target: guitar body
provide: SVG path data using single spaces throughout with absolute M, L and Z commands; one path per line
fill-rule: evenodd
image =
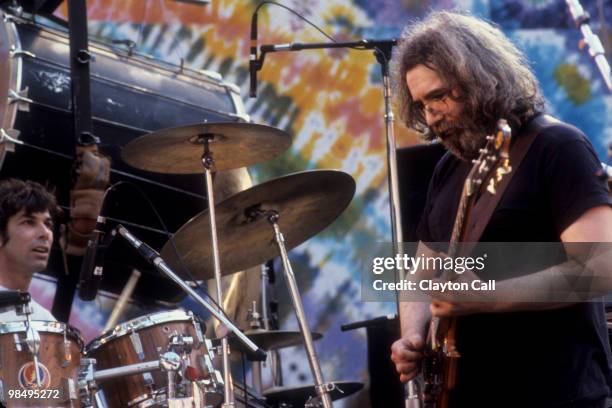
M 456 317 L 438 319 L 438 326 L 436 332 L 438 336 L 434 344 L 434 339 L 428 339 L 422 370 L 425 384 L 424 395 L 425 408 L 449 408 L 450 393 L 455 387 L 457 383 L 458 375 L 459 354 L 455 346 L 455 338 L 458 319 Z

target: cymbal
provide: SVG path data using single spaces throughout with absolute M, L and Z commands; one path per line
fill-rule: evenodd
M 279 255 L 273 228 L 265 216 L 251 217 L 247 215 L 252 209 L 273 210 L 279 214 L 278 225 L 284 237 L 287 250 L 300 244 L 321 231 L 335 220 L 349 204 L 355 192 L 355 183 L 352 177 L 346 173 L 334 170 L 311 170 L 292 174 L 268 181 L 236 194 L 219 204 L 215 208 L 222 275 L 228 274 L 260 264 Z M 175 245 L 182 257 L 185 265 L 197 279 L 213 279 L 214 274 L 208 210 L 205 210 L 183 225 L 174 236 Z M 186 278 L 170 241 L 162 247 L 161 255 L 171 268 Z
M 299 345 L 303 343 L 301 332 L 297 331 L 269 330 L 255 329 L 257 330 L 248 330 L 244 332 L 255 344 L 265 351 L 277 349 Z M 229 338 L 229 342 L 232 349 L 243 351 L 244 347 L 242 342 L 232 335 Z M 322 334 L 313 332 L 311 332 L 313 340 L 317 340 L 322 338 Z
M 304 407 L 310 396 L 315 398 L 316 394 L 314 385 L 306 386 L 293 386 L 273 387 L 263 391 L 263 394 L 266 398 L 266 402 L 276 406 L 284 403 L 294 407 Z M 338 381 L 333 381 L 337 388 L 330 392 L 331 400 L 337 400 L 346 397 L 355 393 L 363 388 L 363 383 L 358 382 Z
M 209 144 L 215 166 L 216 171 L 233 169 L 247 166 L 267 161 L 285 151 L 291 145 L 291 137 L 285 132 L 276 128 L 258 124 L 229 122 L 227 123 L 200 123 L 159 130 L 137 138 L 126 145 L 122 150 L 121 157 L 128 164 L 139 169 L 153 172 L 173 174 L 185 174 L 204 173 L 204 169 L 201 159 L 204 149 L 204 137 L 209 135 L 212 139 Z

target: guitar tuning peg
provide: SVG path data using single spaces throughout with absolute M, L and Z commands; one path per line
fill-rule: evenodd
M 472 159 L 472 164 L 478 164 L 479 162 L 479 160 L 477 159 Z
M 496 183 L 493 178 L 491 178 L 487 187 L 487 190 L 490 194 L 495 195 L 496 193 Z
M 484 148 L 480 148 L 482 149 L 479 149 L 479 153 L 483 154 L 487 154 L 489 152 L 488 149 Z
M 494 136 L 488 135 L 487 137 L 486 135 L 486 140 L 490 141 L 494 140 Z

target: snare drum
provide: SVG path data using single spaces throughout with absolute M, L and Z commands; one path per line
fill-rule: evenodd
M 40 345 L 38 355 L 38 369 L 41 386 L 37 385 L 34 359 L 26 342 L 27 324 L 24 320 L 0 324 L 0 402 L 9 408 L 26 407 L 80 407 L 80 401 L 78 383 L 78 377 L 83 347 L 83 342 L 78 332 L 66 324 L 58 322 L 32 321 L 31 325 L 40 338 Z
M 222 402 L 221 388 L 223 383 L 222 375 L 213 367 L 212 360 L 213 356 L 211 342 L 204 337 L 200 321 L 192 313 L 179 310 L 152 314 L 137 318 L 119 325 L 91 342 L 87 347 L 87 356 L 96 359 L 96 370 L 101 370 L 157 360 L 161 354 L 168 351 L 171 336 L 175 335 L 190 336 L 193 340 L 192 350 L 188 355 L 188 367 L 190 379 L 196 379 L 194 389 L 201 389 L 206 406 L 215 406 Z M 167 375 L 159 370 L 140 374 L 118 377 L 98 384 L 109 408 L 141 407 L 151 407 L 162 406 L 166 400 Z

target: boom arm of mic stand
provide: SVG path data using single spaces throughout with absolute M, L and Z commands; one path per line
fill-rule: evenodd
M 266 353 L 254 343 L 243 333 L 223 314 L 216 308 L 211 305 L 199 295 L 176 274 L 164 261 L 159 254 L 134 236 L 122 225 L 118 225 L 117 230 L 120 235 L 134 247 L 136 248 L 138 252 L 158 270 L 172 280 L 188 294 L 199 304 L 205 308 L 232 332 L 246 347 L 253 352 L 256 359 L 262 361 L 266 360 Z

